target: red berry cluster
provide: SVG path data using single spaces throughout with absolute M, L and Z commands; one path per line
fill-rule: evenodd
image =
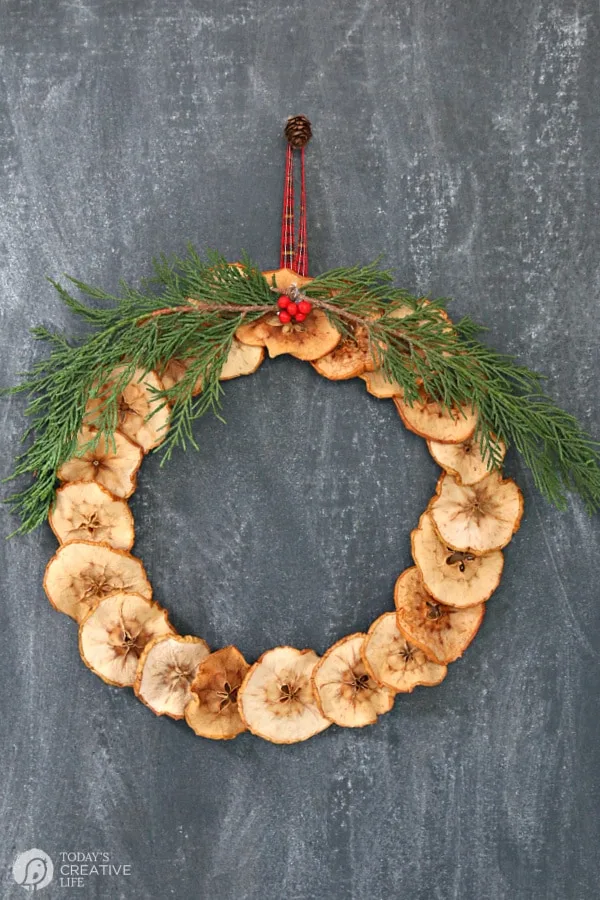
M 297 303 L 293 301 L 287 295 L 281 295 L 278 299 L 277 304 L 280 310 L 278 314 L 281 323 L 286 324 L 291 322 L 300 323 L 304 321 L 312 309 L 312 304 L 307 300 L 301 300 Z

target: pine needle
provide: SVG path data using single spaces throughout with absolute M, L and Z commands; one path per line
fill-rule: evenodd
M 34 338 L 49 343 L 50 356 L 36 363 L 17 386 L 2 390 L 3 395 L 25 394 L 28 404 L 25 413 L 30 421 L 22 439 L 25 446 L 8 480 L 29 476 L 31 483 L 5 500 L 21 519 L 16 533 L 28 533 L 45 521 L 55 496 L 57 468 L 74 455 L 88 400 L 99 393 L 117 367 L 123 367 L 103 401 L 94 444 L 105 436 L 110 441 L 118 420 L 118 396 L 136 369 L 161 372 L 170 359 L 194 359 L 181 380 L 159 397 L 172 405 L 171 426 L 159 450 L 165 463 L 177 448 L 196 447 L 193 424 L 206 413 L 220 414 L 222 387 L 219 377 L 239 325 L 257 320 L 269 308 L 275 308 L 275 294 L 257 267 L 244 255 L 241 268 L 231 265 L 219 254 L 209 253 L 205 262 L 191 246 L 183 259 L 161 257 L 154 261 L 154 277 L 137 290 L 122 282 L 120 295 L 113 295 L 71 278 L 70 283 L 93 304 L 75 298 L 64 286 L 51 281 L 66 305 L 91 328 L 91 334 L 75 342 L 41 327 L 33 330 Z M 377 261 L 369 265 L 341 268 L 325 273 L 305 286 L 302 291 L 322 309 L 345 337 L 352 340 L 359 325 L 365 329 L 386 378 L 401 385 L 406 403 L 418 402 L 423 393 L 457 415 L 460 407 L 474 406 L 479 414 L 475 437 L 490 469 L 498 466 L 496 438 L 517 449 L 532 472 L 535 485 L 548 500 L 564 510 L 568 491 L 580 495 L 590 513 L 600 508 L 600 445 L 582 430 L 575 418 L 555 405 L 543 392 L 541 376 L 479 342 L 476 337 L 481 328 L 467 318 L 452 327 L 445 317 L 445 301 L 419 299 L 393 286 L 392 273 L 380 269 Z M 411 311 L 400 320 L 390 314 L 401 305 Z M 198 378 L 203 382 L 202 393 L 192 396 Z

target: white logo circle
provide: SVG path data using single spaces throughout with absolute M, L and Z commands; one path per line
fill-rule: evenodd
M 54 868 L 51 858 L 43 851 L 34 848 L 18 855 L 13 864 L 12 874 L 15 882 L 33 893 L 47 886 L 53 880 Z

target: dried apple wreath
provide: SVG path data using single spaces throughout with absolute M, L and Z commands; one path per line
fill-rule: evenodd
M 300 300 L 306 313 L 300 328 L 286 327 L 274 310 L 237 329 L 220 376 L 223 380 L 253 374 L 268 352 L 271 358 L 286 353 L 311 363 L 317 372 L 332 380 L 376 374 L 389 390 L 406 427 L 427 439 L 432 455 L 443 468 L 435 494 L 411 537 L 415 566 L 398 575 L 394 611 L 382 614 L 367 632 L 344 637 L 319 658 L 313 650 L 279 647 L 267 651 L 251 666 L 235 646 L 211 652 L 203 638 L 177 635 L 164 608 L 152 599 L 152 589 L 141 561 L 131 554 L 134 537 L 133 519 L 127 503 L 143 456 L 168 434 L 170 410 L 161 400 L 166 385 L 172 389 L 192 367 L 192 358 L 168 360 L 160 373 L 137 370 L 118 388 L 118 425 L 112 441 L 107 437 L 87 451 L 101 403 L 124 370 L 120 369 L 89 399 L 75 455 L 58 468 L 59 487 L 48 520 L 61 546 L 46 568 L 44 587 L 52 606 L 78 621 L 80 653 L 85 664 L 109 684 L 133 688 L 137 697 L 156 714 L 186 720 L 196 734 L 209 738 L 231 738 L 246 730 L 275 743 L 291 743 L 309 738 L 335 723 L 349 728 L 371 724 L 392 708 L 395 695 L 421 685 L 438 685 L 445 677 L 448 664 L 459 658 L 474 637 L 483 618 L 484 605 L 500 582 L 503 563 L 502 549 L 519 527 L 524 502 L 517 484 L 486 467 L 474 436 L 477 418 L 472 410 L 447 410 L 430 399 L 407 405 L 401 388 L 383 377 L 367 340 L 346 338 L 310 300 Z M 310 280 L 286 268 L 262 273 L 267 283 L 278 291 L 278 309 L 287 309 Z M 414 310 L 404 305 L 393 317 L 411 316 Z M 367 380 L 367 390 L 377 396 L 382 392 Z M 498 441 L 497 460 L 505 454 Z
M 289 119 L 280 269 L 262 272 L 246 257 L 233 265 L 214 253 L 204 262 L 192 249 L 186 258 L 154 262 L 159 293 L 124 286 L 120 297 L 74 282 L 94 302 L 85 304 L 56 284 L 66 304 L 93 327 L 92 335 L 74 342 L 39 328 L 35 336 L 52 341 L 51 356 L 37 365 L 12 392 L 30 396 L 28 446 L 18 459 L 14 476 L 32 474 L 33 484 L 9 499 L 22 516 L 21 532 L 30 531 L 47 518 L 60 546 L 46 568 L 43 587 L 53 607 L 78 622 L 80 657 L 106 683 L 129 688 L 155 714 L 185 720 L 197 736 L 228 740 L 247 730 L 275 744 L 301 742 L 331 726 L 363 727 L 392 708 L 396 694 L 439 684 L 476 635 L 503 570 L 503 549 L 520 526 L 524 499 L 514 480 L 502 477 L 501 466 L 510 443 L 519 451 L 545 497 L 563 507 L 568 489 L 579 493 L 591 512 L 600 504 L 599 446 L 539 389 L 539 376 L 478 342 L 472 321 L 452 322 L 442 302 L 411 296 L 375 265 L 347 267 L 310 279 L 307 272 L 304 148 L 311 129 L 304 116 Z M 392 400 L 405 427 L 423 438 L 442 471 L 432 498 L 410 537 L 414 565 L 397 576 L 392 608 L 378 616 L 366 633 L 353 633 L 334 644 L 320 657 L 312 650 L 284 646 L 270 649 L 251 665 L 233 645 L 211 650 L 201 637 L 177 634 L 164 607 L 155 601 L 142 561 L 133 555 L 134 522 L 128 505 L 144 455 L 158 448 L 168 460 L 174 448 L 194 444 L 193 423 L 207 411 L 218 411 L 223 381 L 255 373 L 267 354 L 273 358 L 287 353 L 310 364 L 319 375 L 334 381 L 360 377 L 371 395 Z M 301 199 L 298 243 L 294 250 L 293 161 L 297 149 L 301 155 Z

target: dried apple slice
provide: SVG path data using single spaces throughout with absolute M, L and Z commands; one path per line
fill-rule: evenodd
M 81 540 L 105 543 L 117 549 L 130 550 L 134 542 L 134 524 L 133 517 L 128 505 L 124 500 L 117 498 L 97 483 L 81 481 L 66 484 L 57 490 L 55 503 L 49 514 L 49 524 L 60 543 Z
M 170 390 L 182 380 L 190 366 L 194 362 L 193 358 L 180 359 L 172 358 L 166 364 L 160 371 L 160 378 L 165 390 Z M 192 396 L 197 396 L 202 390 L 202 379 L 199 375 L 197 379 L 192 391 Z
M 219 378 L 224 381 L 251 374 L 256 371 L 264 359 L 265 353 L 264 347 L 257 347 L 243 344 L 234 337 L 226 360 L 221 370 Z M 165 389 L 169 390 L 180 382 L 194 360 L 190 357 L 186 359 L 171 359 L 160 372 L 160 377 Z M 192 397 L 202 392 L 202 377 L 199 376 L 192 391 Z
M 403 390 L 398 382 L 389 380 L 381 368 L 376 368 L 372 373 L 366 372 L 360 376 L 366 383 L 367 391 L 377 398 L 383 399 L 399 397 L 403 396 Z M 418 306 L 413 308 L 407 304 L 401 304 L 386 315 L 390 318 L 402 319 L 418 311 Z M 451 321 L 445 310 L 439 309 L 438 314 L 445 321 L 449 323 L 447 330 L 451 330 Z M 421 298 L 420 303 L 424 306 L 430 305 L 430 301 Z M 422 356 L 423 352 L 418 349 L 417 353 Z M 381 342 L 382 350 L 385 345 Z
M 315 360 L 331 352 L 340 341 L 341 335 L 321 310 L 314 308 L 303 323 L 283 325 L 275 313 L 268 313 L 256 321 L 239 327 L 235 336 L 241 343 L 258 347 L 266 347 L 271 358 L 287 353 L 299 359 L 310 361 Z M 274 278 L 276 288 L 285 292 L 292 284 L 301 287 L 310 282 L 312 278 L 300 276 L 288 269 L 262 272 L 271 287 Z
M 135 491 L 137 473 L 143 458 L 142 449 L 117 431 L 109 438 L 101 437 L 95 447 L 75 456 L 61 465 L 57 472 L 57 477 L 63 482 L 73 482 L 77 481 L 96 482 L 104 487 L 117 497 L 127 498 Z M 78 454 L 86 446 L 91 443 L 97 433 L 96 429 L 84 425 L 78 437 Z
M 331 647 L 318 662 L 313 673 L 313 685 L 315 689 L 320 710 L 326 718 L 343 727 L 361 727 L 375 723 L 379 715 L 389 711 L 394 704 L 394 692 L 376 682 L 368 673 L 361 655 L 361 648 L 366 635 L 362 633 L 356 633 L 343 638 Z
M 191 684 L 196 675 L 198 666 L 210 653 L 207 643 L 202 638 L 170 634 L 161 634 L 147 643 L 139 659 L 134 685 L 134 691 L 137 697 L 157 715 L 167 715 L 175 719 L 182 719 L 187 705 L 191 699 Z
M 412 314 L 417 310 L 408 304 L 404 303 L 401 303 L 389 312 L 386 308 L 386 314 L 389 318 L 398 319 L 402 319 Z
M 390 612 L 379 617 L 370 627 L 362 647 L 362 657 L 368 672 L 374 680 L 396 692 L 411 692 L 417 685 L 432 686 L 440 684 L 447 674 L 447 667 L 431 661 L 421 649 L 407 641 L 403 634 L 398 630 L 396 613 Z
M 170 414 L 169 407 L 162 398 L 158 397 L 156 392 L 163 391 L 164 385 L 155 372 L 145 372 L 139 368 L 134 370 L 130 380 L 122 389 L 118 397 L 118 414 L 117 425 L 118 429 L 147 452 L 160 444 L 166 438 Z M 86 425 L 97 425 L 99 414 L 106 401 L 107 392 L 122 374 L 125 369 L 117 368 L 105 388 L 101 388 L 97 396 L 89 400 L 86 409 Z
M 456 410 L 451 413 L 436 402 L 424 398 L 419 402 L 415 402 L 412 407 L 404 401 L 402 393 L 398 396 L 394 396 L 394 403 L 406 427 L 410 430 L 422 437 L 444 443 L 458 443 L 468 440 L 472 435 L 475 429 L 477 420 L 474 410 Z
M 480 481 L 489 474 L 491 470 L 488 466 L 489 458 L 483 459 L 480 446 L 476 440 L 472 438 L 457 444 L 451 444 L 428 440 L 428 447 L 431 454 L 438 464 L 449 474 L 455 477 L 458 483 L 466 485 L 473 485 Z M 501 441 L 496 441 L 494 457 L 499 465 L 503 460 L 506 452 L 506 447 Z
M 351 379 L 375 368 L 373 355 L 369 347 L 367 329 L 360 327 L 356 329 L 354 339 L 349 337 L 342 340 L 335 349 L 311 364 L 320 375 L 334 381 Z
M 371 372 L 368 368 L 359 376 L 365 381 L 367 392 L 380 399 L 389 399 L 402 393 L 402 387 L 395 381 L 389 380 L 381 368 L 374 368 Z M 397 308 L 386 314 L 390 318 L 402 319 L 414 312 L 411 306 L 404 304 L 400 304 Z
M 382 369 L 377 369 L 371 372 L 366 372 L 359 376 L 365 381 L 367 390 L 371 394 L 379 399 L 386 399 L 393 398 L 402 393 L 402 389 L 398 382 L 389 380 L 386 376 Z
M 483 556 L 477 556 L 469 552 L 457 551 L 447 546 L 440 538 L 436 530 L 430 513 L 426 512 L 421 517 L 418 528 L 411 533 L 412 556 L 421 573 L 426 590 L 441 603 L 458 608 L 466 608 L 487 601 L 500 583 L 504 562 L 503 553 L 499 550 L 494 550 Z
M 259 367 L 263 361 L 265 356 L 265 351 L 263 347 L 250 346 L 242 343 L 234 337 L 233 341 L 226 360 L 220 374 L 220 380 L 230 380 L 242 376 L 253 374 Z
M 240 326 L 236 333 L 237 340 L 252 346 L 265 346 L 270 357 L 274 358 L 283 354 L 289 354 L 301 360 L 313 361 L 331 352 L 339 343 L 341 336 L 337 329 L 329 321 L 325 313 L 314 308 L 303 323 L 283 325 L 276 314 L 267 314 L 254 323 Z
M 438 483 L 437 496 L 431 501 L 429 509 L 435 526 L 441 539 L 452 549 L 482 555 L 502 548 L 508 544 L 519 527 L 523 511 L 523 498 L 520 490 L 512 479 L 503 480 L 500 472 L 494 471 L 481 481 L 471 486 L 460 485 L 450 474 L 442 475 Z
M 136 593 L 118 592 L 103 599 L 92 608 L 80 624 L 79 635 L 79 646 L 82 659 L 91 670 L 109 684 L 122 687 L 134 685 L 139 659 L 146 645 L 158 635 L 174 634 L 174 630 L 168 620 L 167 611 L 152 601 Z
M 481 604 L 465 609 L 458 609 L 438 603 L 425 589 L 419 569 L 414 566 L 403 572 L 397 579 L 394 598 L 397 611 L 397 622 L 399 630 L 409 642 L 422 650 L 432 661 L 441 665 L 446 665 L 459 658 L 475 636 L 483 619 L 485 605 Z
M 244 324 L 237 329 L 236 339 L 245 345 L 260 347 L 267 346 L 266 339 L 282 326 L 276 315 L 268 313 L 252 323 Z M 277 270 L 269 270 L 262 273 L 270 288 L 274 286 L 281 291 L 287 291 L 293 284 L 300 288 L 314 279 L 309 277 L 301 276 L 289 269 L 284 268 Z M 273 296 L 275 311 L 275 295 Z
M 237 701 L 239 688 L 249 668 L 248 664 L 238 649 L 232 646 L 228 646 L 210 654 L 206 659 L 201 662 L 191 686 L 192 697 L 185 710 L 186 722 L 197 735 L 211 739 L 232 739 L 247 729 L 240 716 Z
M 329 727 L 331 722 L 320 713 L 311 682 L 311 676 L 319 658 L 315 652 L 309 649 L 301 651 L 291 647 L 278 647 L 264 653 L 248 671 L 240 688 L 238 696 L 239 711 L 243 721 L 252 733 L 274 743 L 289 744 L 305 740 Z
M 114 592 L 133 592 L 149 599 L 152 595 L 152 589 L 140 560 L 121 550 L 117 550 L 104 544 L 85 541 L 76 541 L 62 545 L 46 567 L 43 586 L 50 602 L 57 610 L 65 613 L 80 622 L 95 603 Z
M 281 291 L 287 291 L 293 285 L 300 288 L 312 281 L 313 278 L 306 276 L 302 276 L 288 268 L 281 268 L 277 270 L 267 270 L 262 272 L 263 276 L 268 283 L 269 287 L 273 287 L 273 279 L 277 289 Z

